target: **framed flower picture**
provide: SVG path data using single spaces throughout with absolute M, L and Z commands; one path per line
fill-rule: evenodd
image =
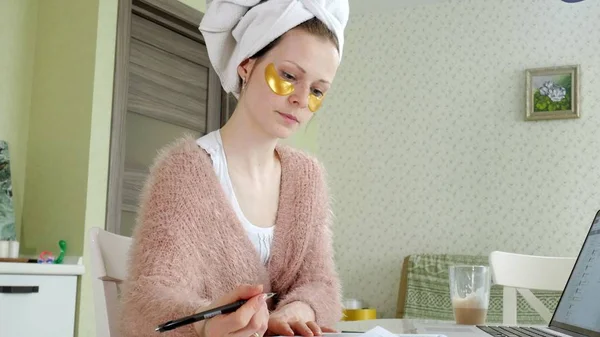
M 579 99 L 579 77 L 580 69 L 579 65 L 546 68 L 526 69 L 526 114 L 525 118 L 527 121 L 538 120 L 559 119 L 580 118 Z

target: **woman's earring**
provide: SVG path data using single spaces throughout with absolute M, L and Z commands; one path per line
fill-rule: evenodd
M 243 78 L 242 79 L 242 90 L 244 90 L 246 88 L 247 82 L 245 77 Z

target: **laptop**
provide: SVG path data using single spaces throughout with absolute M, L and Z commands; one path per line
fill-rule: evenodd
M 569 278 L 550 322 L 547 326 L 534 327 L 518 326 L 513 327 L 499 326 L 471 326 L 440 323 L 414 323 L 417 333 L 430 334 L 443 334 L 449 337 L 459 336 L 464 337 L 554 337 L 558 336 L 567 337 L 600 337 L 600 211 L 598 211 L 589 230 Z

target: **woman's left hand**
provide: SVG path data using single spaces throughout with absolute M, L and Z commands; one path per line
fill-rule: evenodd
M 307 304 L 298 301 L 290 303 L 270 314 L 268 326 L 267 334 L 272 335 L 293 336 L 298 335 L 306 337 L 319 336 L 326 332 L 337 332 L 336 330 L 326 327 L 321 327 L 314 322 L 315 319 L 313 310 Z

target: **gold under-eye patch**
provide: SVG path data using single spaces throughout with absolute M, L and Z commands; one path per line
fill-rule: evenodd
M 283 96 L 287 96 L 291 94 L 295 89 L 292 83 L 282 78 L 278 73 L 273 62 L 266 67 L 265 72 L 265 77 L 266 81 L 273 92 L 278 95 Z
M 268 85 L 273 92 L 278 95 L 283 96 L 287 96 L 291 94 L 295 89 L 293 84 L 280 76 L 274 64 L 270 63 L 265 69 L 265 79 Z M 319 97 L 312 93 L 309 93 L 308 107 L 311 112 L 316 112 L 321 106 L 324 96 Z
M 318 97 L 312 93 L 309 96 L 308 106 L 310 111 L 314 113 L 315 112 L 321 107 L 322 101 L 324 97 L 324 95 L 323 95 L 320 97 Z

